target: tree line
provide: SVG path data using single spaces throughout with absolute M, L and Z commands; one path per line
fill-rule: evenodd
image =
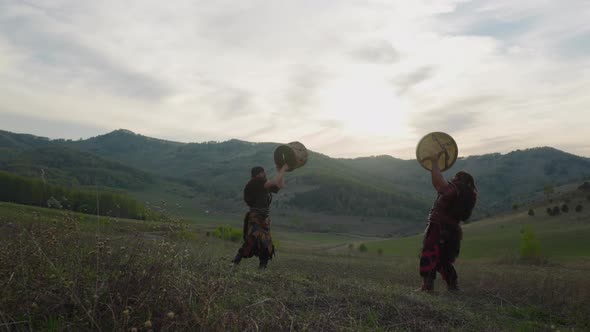
M 0 171 L 0 201 L 60 209 L 65 209 L 78 212 L 125 218 L 138 219 L 148 219 L 149 211 L 139 202 L 124 194 L 111 192 L 82 190 L 62 187 L 48 184 L 40 180 L 28 178 Z

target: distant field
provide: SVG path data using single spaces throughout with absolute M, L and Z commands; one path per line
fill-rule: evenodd
M 227 218 L 228 213 L 226 211 L 210 208 L 204 208 L 210 199 L 189 190 L 190 188 L 173 183 L 163 181 L 158 183 L 158 187 L 150 188 L 140 191 L 135 191 L 131 194 L 137 199 L 151 208 L 158 210 L 161 209 L 167 214 L 182 217 L 182 218 L 195 223 L 202 223 L 215 222 L 232 218 Z M 237 215 L 236 211 L 230 211 L 230 215 Z
M 339 216 L 307 212 L 292 209 L 281 209 L 273 206 L 272 217 L 275 229 L 285 233 L 351 233 L 371 238 L 382 237 L 389 237 L 401 234 L 414 234 L 419 227 L 414 221 L 381 217 Z M 160 187 L 151 188 L 141 191 L 132 192 L 133 197 L 157 211 L 163 210 L 166 214 L 177 216 L 200 227 L 212 228 L 220 224 L 225 224 L 235 227 L 240 227 L 247 207 L 242 201 L 235 202 L 226 208 L 214 208 L 215 204 L 228 204 L 224 202 L 216 202 L 214 199 L 190 192 L 186 187 L 167 182 L 162 182 Z M 274 200 L 279 203 L 285 198 L 279 196 Z
M 356 242 L 360 240 L 367 241 L 374 241 L 376 238 L 358 236 L 346 234 L 324 233 L 284 232 L 286 231 L 273 231 L 274 236 L 279 242 L 283 249 L 291 251 L 299 251 L 336 248 L 344 247 L 349 243 Z
M 166 228 L 167 223 L 162 221 L 145 221 L 130 219 L 115 218 L 91 215 L 62 210 L 51 209 L 0 202 L 0 221 L 9 222 L 26 223 L 37 222 L 51 223 L 61 220 L 66 216 L 74 218 L 78 221 L 83 229 L 89 231 L 100 231 L 108 233 L 114 233 L 121 230 L 128 232 L 150 232 Z M 311 250 L 331 248 L 345 245 L 360 239 L 372 241 L 376 238 L 344 234 L 301 232 L 287 231 L 279 227 L 280 231 L 273 231 L 274 237 L 282 248 L 288 250 Z M 211 216 L 201 216 L 186 221 L 187 231 L 200 236 L 204 237 L 207 231 L 212 231 L 217 225 L 229 225 L 241 228 L 242 218 L 227 218 Z M 239 248 L 239 243 L 230 243 L 229 246 Z
M 541 244 L 541 254 L 551 257 L 585 257 L 590 256 L 590 203 L 585 211 L 578 213 L 572 211 L 553 217 L 547 215 L 544 210 L 538 209 L 537 215 L 532 217 L 528 216 L 526 211 L 476 222 L 463 226 L 464 236 L 460 258 L 495 258 L 505 256 L 513 256 L 519 254 L 521 231 L 524 227 L 531 226 Z M 367 243 L 370 252 L 376 252 L 380 247 L 386 255 L 405 257 L 416 257 L 421 247 L 422 235 L 392 239 Z
M 460 258 L 493 258 L 517 256 L 520 245 L 521 230 L 528 225 L 532 228 L 541 244 L 542 255 L 552 257 L 590 257 L 590 207 L 580 213 L 571 212 L 552 217 L 539 209 L 536 216 L 530 218 L 525 211 L 464 225 L 464 237 Z M 328 249 L 335 253 L 349 253 L 348 244 L 354 244 L 355 248 L 353 253 L 357 253 L 358 246 L 363 243 L 368 247 L 368 255 L 375 255 L 380 248 L 383 255 L 401 257 L 417 257 L 421 247 L 422 235 L 382 240 L 372 237 L 335 233 L 300 232 L 286 229 L 279 224 L 273 227 L 273 234 L 284 250 L 307 250 Z M 46 221 L 59 220 L 65 213 L 76 216 L 88 230 L 96 228 L 95 220 L 101 220 L 101 224 L 113 224 L 114 228 L 122 229 L 149 230 L 162 225 L 156 221 L 143 221 L 102 217 L 70 212 L 0 202 L 0 220 L 30 221 L 33 217 Z M 230 225 L 237 228 L 241 227 L 242 218 L 233 218 L 209 216 L 194 217 L 188 221 L 188 231 L 203 234 L 219 225 Z
M 129 219 L 115 218 L 78 213 L 66 210 L 51 209 L 8 203 L 4 202 L 0 202 L 0 221 L 4 223 L 23 223 L 30 224 L 36 222 L 40 222 L 48 224 L 62 221 L 65 219 L 74 219 L 79 222 L 82 229 L 89 231 L 99 229 L 110 232 L 123 226 L 126 231 L 138 230 L 136 231 L 145 231 L 150 230 L 162 223 L 155 221 L 148 221 Z

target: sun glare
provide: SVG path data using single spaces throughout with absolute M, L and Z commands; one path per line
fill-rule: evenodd
M 342 81 L 335 82 L 324 90 L 321 100 L 322 115 L 340 121 L 348 132 L 355 135 L 370 136 L 384 136 L 394 138 L 400 138 L 408 135 L 409 131 L 407 115 L 407 107 L 396 95 L 393 87 L 385 82 L 379 81 L 362 79 L 356 80 L 349 79 Z

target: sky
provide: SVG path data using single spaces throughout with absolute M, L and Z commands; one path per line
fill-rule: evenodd
M 590 1 L 500 0 L 479 1 L 439 0 L 396 1 L 392 0 L 274 0 L 158 1 L 0 0 L 0 129 L 56 138 L 87 138 L 122 128 L 153 137 L 184 142 L 239 140 L 285 143 L 298 140 L 310 149 L 335 157 L 354 157 L 386 154 L 405 159 L 414 158 L 416 143 L 426 134 L 433 131 L 447 132 L 457 141 L 461 157 L 542 146 L 550 146 L 590 158 Z

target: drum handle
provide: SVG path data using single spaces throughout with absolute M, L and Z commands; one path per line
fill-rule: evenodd
M 445 158 L 445 168 L 448 167 L 448 162 L 449 156 L 448 152 L 446 148 L 438 139 L 435 134 L 432 134 L 432 136 L 433 140 L 437 143 L 444 152 Z

